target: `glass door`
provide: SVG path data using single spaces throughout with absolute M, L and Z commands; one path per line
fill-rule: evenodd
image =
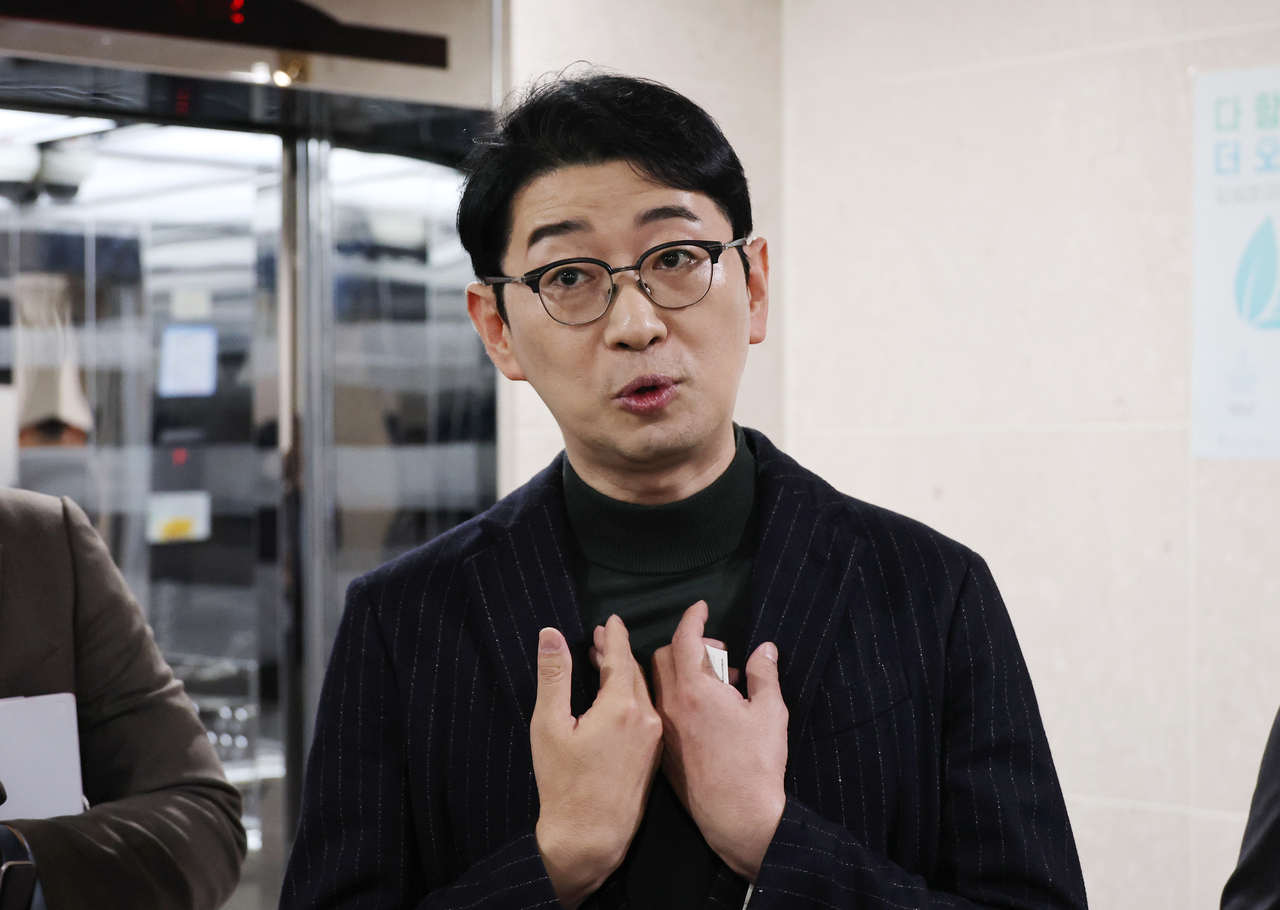
M 276 694 L 279 579 L 275 559 L 281 460 L 259 414 L 276 396 L 274 363 L 255 342 L 261 299 L 275 294 L 273 268 L 279 236 L 282 144 L 277 136 L 0 110 L 0 165 L 9 165 L 0 195 L 0 465 L 5 483 L 72 498 L 90 515 L 150 621 L 158 643 L 193 700 L 230 780 L 244 792 L 252 874 L 264 848 L 264 800 L 274 800 L 284 769 Z
M 349 581 L 483 510 L 495 500 L 495 374 L 466 316 L 464 289 L 471 270 L 453 229 L 461 178 L 453 167 L 486 115 L 478 111 L 42 63 L 0 59 L 0 91 L 11 105 L 100 111 L 94 117 L 0 109 L 0 483 L 71 497 L 90 515 L 153 627 L 158 643 L 191 697 L 229 776 L 243 791 L 250 853 L 231 908 L 276 907 L 318 695 Z
M 299 383 L 322 417 L 306 426 L 299 486 L 314 493 L 304 501 L 301 572 L 313 596 L 305 630 L 307 723 L 313 719 L 328 654 L 341 615 L 346 587 L 358 576 L 485 510 L 496 499 L 496 374 L 467 315 L 464 291 L 472 272 L 454 228 L 462 176 L 456 169 L 408 157 L 351 150 L 312 140 L 299 145 L 300 172 L 310 200 L 299 246 L 307 263 L 298 331 L 307 352 Z

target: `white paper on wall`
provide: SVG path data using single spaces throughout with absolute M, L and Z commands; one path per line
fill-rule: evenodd
M 167 325 L 162 332 L 157 392 L 162 397 L 203 397 L 212 395 L 216 389 L 217 367 L 217 331 L 212 325 Z
M 149 543 L 156 544 L 189 542 L 209 540 L 211 533 L 211 494 L 207 491 L 190 491 L 158 492 L 149 494 L 147 510 L 147 539 Z
M 1193 397 L 1193 451 L 1196 456 L 1210 458 L 1280 458 L 1280 136 L 1280 65 L 1250 70 L 1200 75 L 1195 85 L 1195 194 Z

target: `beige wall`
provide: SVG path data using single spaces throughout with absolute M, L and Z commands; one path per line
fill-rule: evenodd
M 775 258 L 783 244 L 772 245 L 781 228 L 781 80 L 780 4 L 775 0 L 705 0 L 694 8 L 679 0 L 654 0 L 622 6 L 601 0 L 509 0 L 508 86 L 516 86 L 583 61 L 661 80 L 694 99 L 717 118 L 741 158 L 751 184 L 756 232 L 770 239 Z M 499 396 L 499 491 L 510 491 L 545 466 L 563 446 L 558 427 L 528 384 L 501 382 Z M 782 427 L 781 359 L 783 347 L 781 284 L 775 282 L 774 311 L 766 341 L 752 348 L 736 412 L 737 420 L 778 438 Z M 692 15 L 698 27 L 686 28 Z
M 914 2 L 902 4 L 797 0 L 784 4 L 783 294 L 787 301 L 785 439 L 790 453 L 852 494 L 915 516 L 974 547 L 990 561 L 1021 636 L 1069 803 L 1094 908 L 1213 907 L 1234 860 L 1265 737 L 1280 700 L 1280 462 L 1200 462 L 1189 457 L 1192 65 L 1202 72 L 1280 62 L 1280 24 L 1273 4 L 1236 2 Z

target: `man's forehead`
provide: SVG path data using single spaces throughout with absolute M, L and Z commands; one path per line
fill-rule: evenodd
M 657 222 L 674 219 L 699 224 L 718 209 L 710 198 L 699 192 L 677 189 L 657 182 L 638 172 L 628 162 L 611 162 L 606 164 L 567 167 L 540 176 L 517 194 L 512 203 L 512 243 L 515 248 L 526 249 L 547 236 L 628 226 L 640 227 Z
M 533 247 L 542 240 L 552 237 L 591 232 L 596 228 L 591 219 L 574 217 L 540 223 L 535 221 L 524 242 L 526 251 Z M 682 204 L 674 203 L 642 209 L 635 214 L 632 220 L 633 227 L 640 228 L 653 223 L 675 220 L 694 225 L 702 225 L 702 219 L 690 208 Z

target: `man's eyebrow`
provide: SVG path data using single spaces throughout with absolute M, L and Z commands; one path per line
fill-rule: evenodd
M 526 251 L 538 242 L 543 239 L 580 231 L 588 230 L 589 226 L 584 220 L 570 219 L 541 226 L 534 229 L 530 234 L 526 246 Z
M 682 205 L 667 205 L 648 210 L 637 217 L 636 222 L 637 226 L 644 226 L 659 221 L 670 219 L 681 219 L 701 225 L 701 220 L 693 211 Z

